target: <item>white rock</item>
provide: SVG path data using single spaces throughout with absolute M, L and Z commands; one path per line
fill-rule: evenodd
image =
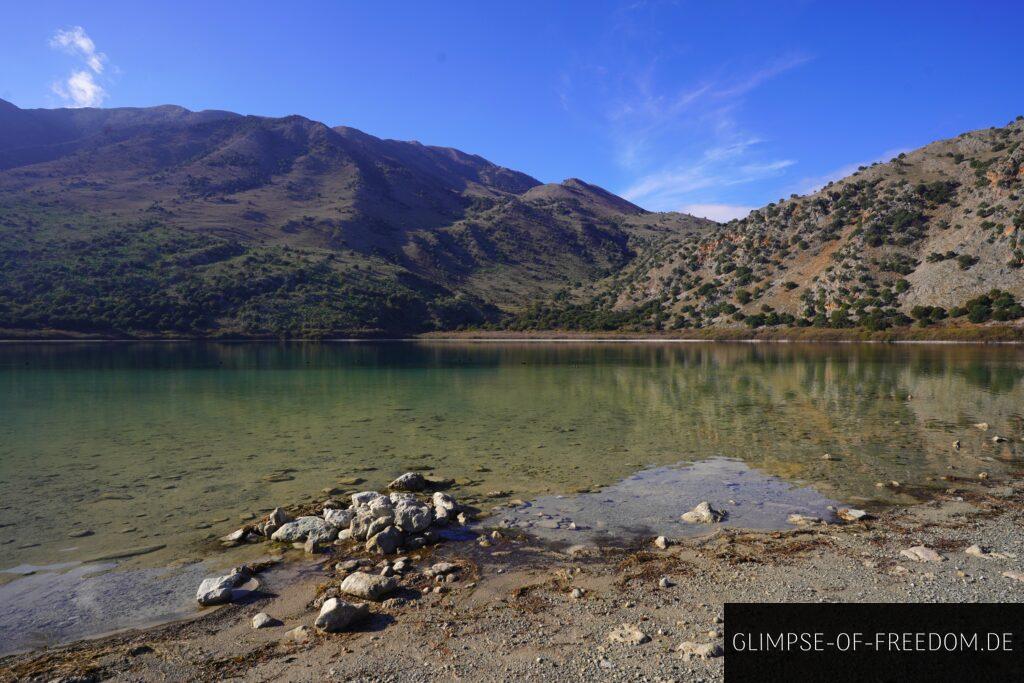
M 251 573 L 246 568 L 234 569 L 228 574 L 223 576 L 203 579 L 197 591 L 196 598 L 198 603 L 205 606 L 229 603 L 233 599 L 235 590 L 241 587 L 252 579 Z
M 709 524 L 720 521 L 725 517 L 725 513 L 714 509 L 707 501 L 703 501 L 692 510 L 686 513 L 681 516 L 682 521 L 692 524 L 698 523 Z
M 329 525 L 339 529 L 349 527 L 352 519 L 355 515 L 354 509 L 346 509 L 332 508 L 330 509 L 325 509 L 323 515 L 325 522 Z
M 915 546 L 900 552 L 901 556 L 919 562 L 942 562 L 944 559 L 940 554 L 933 550 L 924 546 Z
M 651 640 L 649 636 L 641 631 L 637 626 L 630 624 L 624 624 L 611 631 L 608 636 L 609 641 L 615 643 L 620 643 L 632 645 L 638 645 L 649 642 Z
M 337 529 L 331 526 L 322 518 L 314 516 L 305 516 L 284 524 L 272 534 L 271 539 L 280 542 L 295 542 L 304 541 L 311 537 L 324 542 L 333 540 L 337 534 Z
M 720 644 L 715 642 L 703 643 L 698 643 L 690 641 L 684 641 L 677 647 L 677 651 L 682 652 L 684 659 L 688 661 L 692 657 L 699 657 L 702 659 L 708 659 L 722 656 L 723 652 L 723 648 Z
M 341 591 L 350 595 L 365 599 L 377 601 L 385 597 L 396 590 L 399 585 L 398 580 L 393 577 L 387 577 L 358 571 L 352 573 L 343 580 L 340 586 Z
M 448 520 L 453 517 L 457 508 L 457 504 L 454 498 L 449 495 L 442 492 L 435 492 L 432 497 L 432 501 L 435 509 L 435 517 L 439 520 Z
M 386 497 L 375 491 L 366 491 L 357 493 L 351 495 L 352 506 L 357 509 L 368 506 L 371 501 Z
M 435 564 L 423 572 L 428 577 L 433 577 L 446 575 L 459 570 L 459 566 L 448 562 L 440 562 Z
M 364 603 L 354 604 L 335 598 L 331 598 L 324 602 L 314 623 L 315 627 L 323 631 L 332 633 L 342 631 L 352 624 L 368 616 L 369 612 L 368 606 Z
M 264 612 L 260 612 L 254 616 L 251 623 L 253 629 L 261 629 L 279 625 L 283 623 Z
M 394 510 L 394 522 L 402 530 L 409 533 L 417 533 L 426 530 L 433 521 L 433 510 L 425 504 L 414 501 L 403 500 L 398 503 Z
M 858 521 L 869 517 L 868 513 L 863 510 L 852 508 L 841 508 L 836 513 L 839 518 L 849 522 Z

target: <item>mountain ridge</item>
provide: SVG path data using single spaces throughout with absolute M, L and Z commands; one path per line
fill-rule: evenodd
M 781 200 L 725 225 L 679 213 L 652 213 L 578 177 L 551 184 L 454 148 L 383 139 L 346 126 L 331 127 L 301 116 L 263 117 L 213 110 L 194 112 L 171 104 L 152 108 L 25 110 L 0 100 L 0 329 L 24 334 L 66 331 L 115 336 L 311 336 L 402 334 L 473 328 L 665 331 L 706 328 L 813 327 L 890 327 L 949 324 L 951 317 L 978 323 L 1018 321 L 1024 314 L 1017 299 L 1024 295 L 1021 188 L 1024 177 L 1024 124 L 1019 118 L 1006 126 L 965 133 L 861 170 L 808 195 Z

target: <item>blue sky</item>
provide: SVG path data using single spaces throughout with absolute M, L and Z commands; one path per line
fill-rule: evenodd
M 379 136 L 457 147 L 550 182 L 580 176 L 655 210 L 685 210 L 722 219 L 796 192 L 805 192 L 860 165 L 971 129 L 1003 124 L 1024 112 L 1023 2 L 612 2 L 418 3 L 364 2 L 179 2 L 10 2 L 0 25 L 0 96 L 24 108 L 80 105 L 141 106 L 169 103 L 266 115 L 301 114 L 331 125 L 350 125 Z

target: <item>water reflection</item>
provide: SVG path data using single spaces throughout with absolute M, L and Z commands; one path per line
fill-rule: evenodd
M 0 344 L 0 544 L 7 566 L 81 559 L 121 547 L 167 545 L 137 561 L 157 563 L 200 553 L 202 542 L 237 527 L 239 513 L 315 495 L 346 477 L 360 476 L 366 487 L 378 487 L 405 469 L 426 468 L 461 481 L 461 495 L 482 497 L 500 490 L 521 498 L 609 484 L 646 468 L 723 455 L 843 501 L 892 500 L 899 495 L 874 483 L 893 480 L 920 485 L 948 473 L 997 475 L 1016 463 L 1022 429 L 1024 350 L 1009 346 L 757 344 L 434 343 L 212 344 Z M 994 433 L 1015 439 L 1009 443 L 992 444 Z M 91 536 L 68 538 L 69 531 L 92 530 Z M 988 421 L 988 433 L 970 426 Z

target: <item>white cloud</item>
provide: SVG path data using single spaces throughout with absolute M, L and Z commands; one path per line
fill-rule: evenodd
M 853 174 L 861 167 L 866 167 L 879 162 L 886 162 L 901 154 L 910 150 L 903 148 L 896 148 L 884 152 L 875 158 L 865 161 L 847 164 L 819 176 L 804 178 L 797 182 L 793 190 L 798 194 L 811 194 L 821 189 L 829 183 L 843 179 Z
M 73 70 L 67 77 L 52 84 L 51 89 L 72 107 L 91 107 L 100 106 L 107 96 L 107 92 L 95 77 L 103 73 L 107 59 L 105 54 L 97 50 L 94 42 L 80 25 L 71 28 L 58 30 L 50 41 L 50 47 L 64 51 L 80 59 L 86 68 Z
M 705 218 L 719 222 L 726 222 L 733 219 L 744 218 L 757 207 L 736 205 L 711 203 L 709 204 L 690 204 L 682 206 L 679 210 L 684 213 L 703 218 Z
M 52 84 L 52 91 L 76 108 L 100 106 L 107 95 L 103 87 L 96 82 L 92 73 L 84 70 L 78 70 L 69 75 L 65 81 L 59 81 Z
M 623 197 L 651 210 L 674 210 L 679 206 L 687 203 L 688 195 L 698 190 L 713 188 L 723 188 L 757 181 L 776 176 L 796 162 L 792 160 L 783 159 L 760 163 L 736 164 L 735 160 L 742 157 L 746 146 L 741 144 L 723 147 L 714 147 L 705 151 L 702 158 L 694 163 L 661 169 L 642 177 L 622 193 Z

